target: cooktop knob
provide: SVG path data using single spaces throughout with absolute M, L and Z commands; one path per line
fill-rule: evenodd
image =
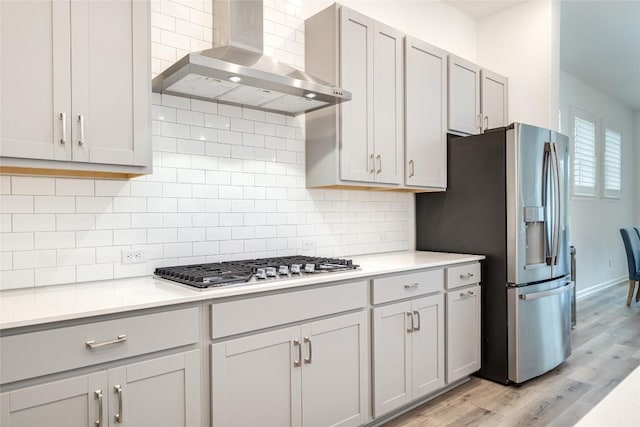
M 281 265 L 283 266 L 279 266 L 278 273 L 280 275 L 288 275 L 289 273 L 289 267 L 285 265 Z
M 257 275 L 255 275 L 257 279 L 266 279 L 267 275 L 266 276 L 266 271 L 263 269 L 257 269 L 256 274 Z
M 299 274 L 301 273 L 301 269 L 302 265 L 300 264 L 292 264 L 291 267 L 291 273 L 294 274 Z
M 315 270 L 315 264 L 309 263 L 310 264 L 305 264 L 304 271 L 307 273 L 313 273 Z
M 276 268 L 274 267 L 268 267 L 266 270 L 266 275 L 269 277 L 275 277 L 276 275 Z

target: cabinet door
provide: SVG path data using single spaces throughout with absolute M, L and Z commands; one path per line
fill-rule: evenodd
M 403 302 L 373 309 L 373 334 L 374 416 L 378 416 L 399 407 L 412 400 L 411 369 L 411 314 L 412 310 L 411 302 Z
M 441 293 L 433 296 L 417 299 L 412 302 L 412 313 L 414 317 L 414 327 L 412 335 L 412 369 L 413 399 L 419 398 L 444 386 L 444 336 L 445 332 L 444 325 L 444 297 Z
M 481 72 L 481 109 L 483 117 L 483 129 L 491 129 L 508 125 L 508 79 L 488 70 L 483 69 Z
M 0 155 L 8 157 L 67 160 L 71 158 L 69 135 L 71 103 L 70 34 L 69 1 L 2 0 L 0 7 Z
M 405 72 L 406 138 L 405 185 L 442 188 L 446 187 L 447 79 L 447 52 L 410 37 L 405 37 Z
M 340 12 L 341 33 L 340 42 L 341 86 L 347 88 L 352 92 L 352 100 L 341 104 L 340 141 L 340 180 L 372 182 L 374 166 L 373 131 L 373 21 L 366 17 L 345 7 L 341 7 Z
M 72 62 L 73 75 L 72 126 L 73 160 L 96 163 L 142 166 L 147 165 L 150 159 L 150 62 L 149 58 L 150 34 L 149 2 L 133 0 L 114 1 L 102 0 L 73 1 L 71 6 Z
M 400 184 L 402 180 L 403 154 L 402 150 L 404 117 L 403 90 L 403 55 L 402 42 L 403 34 L 396 30 L 383 24 L 374 22 L 373 73 L 373 103 L 375 170 L 375 181 L 379 183 Z
M 105 370 L 94 374 L 86 375 L 17 390 L 0 395 L 0 425 L 7 427 L 39 427 L 82 427 L 99 425 L 103 426 L 108 424 L 107 405 L 107 375 Z
M 201 426 L 200 365 L 199 349 L 188 352 L 164 357 L 108 370 L 110 420 L 115 420 L 117 425 L 128 426 Z
M 462 59 L 453 55 L 449 55 L 448 86 L 449 130 L 469 134 L 476 134 L 480 133 L 481 126 L 480 119 L 480 84 L 479 67 L 471 62 Z
M 302 349 L 299 339 L 300 327 L 292 327 L 227 341 L 211 345 L 212 357 L 211 365 L 212 379 L 211 387 L 212 391 L 211 401 L 212 423 L 214 427 L 242 426 L 301 426 L 301 365 Z
M 303 426 L 357 426 L 365 423 L 367 414 L 367 374 L 366 313 L 360 312 L 303 325 L 301 330 L 303 342 L 302 402 Z
M 481 340 L 480 335 L 481 319 L 480 315 L 481 305 L 481 289 L 479 284 L 471 287 L 463 288 L 447 292 L 447 334 L 446 357 L 447 362 L 446 379 L 449 384 L 474 372 L 480 368 L 480 354 Z

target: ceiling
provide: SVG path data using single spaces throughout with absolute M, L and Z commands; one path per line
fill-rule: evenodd
M 632 110 L 640 110 L 640 0 L 561 0 L 560 68 L 600 91 L 615 99 Z M 479 20 L 523 2 L 522 0 L 443 0 L 475 19 Z

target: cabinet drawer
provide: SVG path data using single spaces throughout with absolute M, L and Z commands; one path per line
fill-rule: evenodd
M 4 337 L 0 338 L 0 383 L 6 383 L 72 369 L 190 344 L 197 342 L 199 337 L 198 307 L 182 309 L 90 323 Z
M 438 269 L 405 274 L 396 275 L 373 280 L 372 293 L 372 304 L 378 304 L 410 297 L 441 291 L 444 283 L 444 269 Z
M 366 281 L 344 284 L 264 296 L 213 304 L 211 306 L 211 338 L 215 339 L 265 328 L 360 308 L 366 306 Z
M 479 263 L 475 263 L 471 264 L 467 264 L 460 266 L 447 268 L 447 272 L 446 289 L 452 289 L 468 285 L 479 283 L 481 278 L 480 265 Z

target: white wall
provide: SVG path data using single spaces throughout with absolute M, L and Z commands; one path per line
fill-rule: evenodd
M 635 154 L 635 180 L 634 180 L 636 189 L 635 196 L 635 225 L 640 227 L 640 167 L 637 165 L 640 165 L 640 110 L 636 110 L 634 116 L 634 124 Z
M 634 225 L 634 203 L 637 207 L 636 196 L 639 187 L 636 172 L 637 149 L 634 140 L 634 117 L 633 112 L 619 103 L 565 72 L 560 73 L 560 100 L 562 123 L 562 132 L 566 134 L 569 129 L 569 107 L 575 106 L 587 111 L 604 120 L 617 125 L 622 132 L 623 146 L 623 171 L 622 194 L 620 200 L 604 199 L 599 196 L 592 198 L 571 197 L 570 208 L 571 239 L 577 250 L 577 284 L 578 296 L 608 285 L 618 283 L 627 277 L 626 255 L 618 228 Z
M 476 25 L 475 20 L 446 3 L 436 0 L 426 1 L 404 0 L 344 0 L 339 3 L 395 28 L 407 34 L 455 54 L 473 62 L 476 61 Z M 305 19 L 334 3 L 334 1 L 318 0 L 302 0 L 302 14 Z
M 557 130 L 559 54 L 559 7 L 550 0 L 527 1 L 481 20 L 477 24 L 477 63 L 482 66 L 509 78 L 509 122 L 517 121 Z

